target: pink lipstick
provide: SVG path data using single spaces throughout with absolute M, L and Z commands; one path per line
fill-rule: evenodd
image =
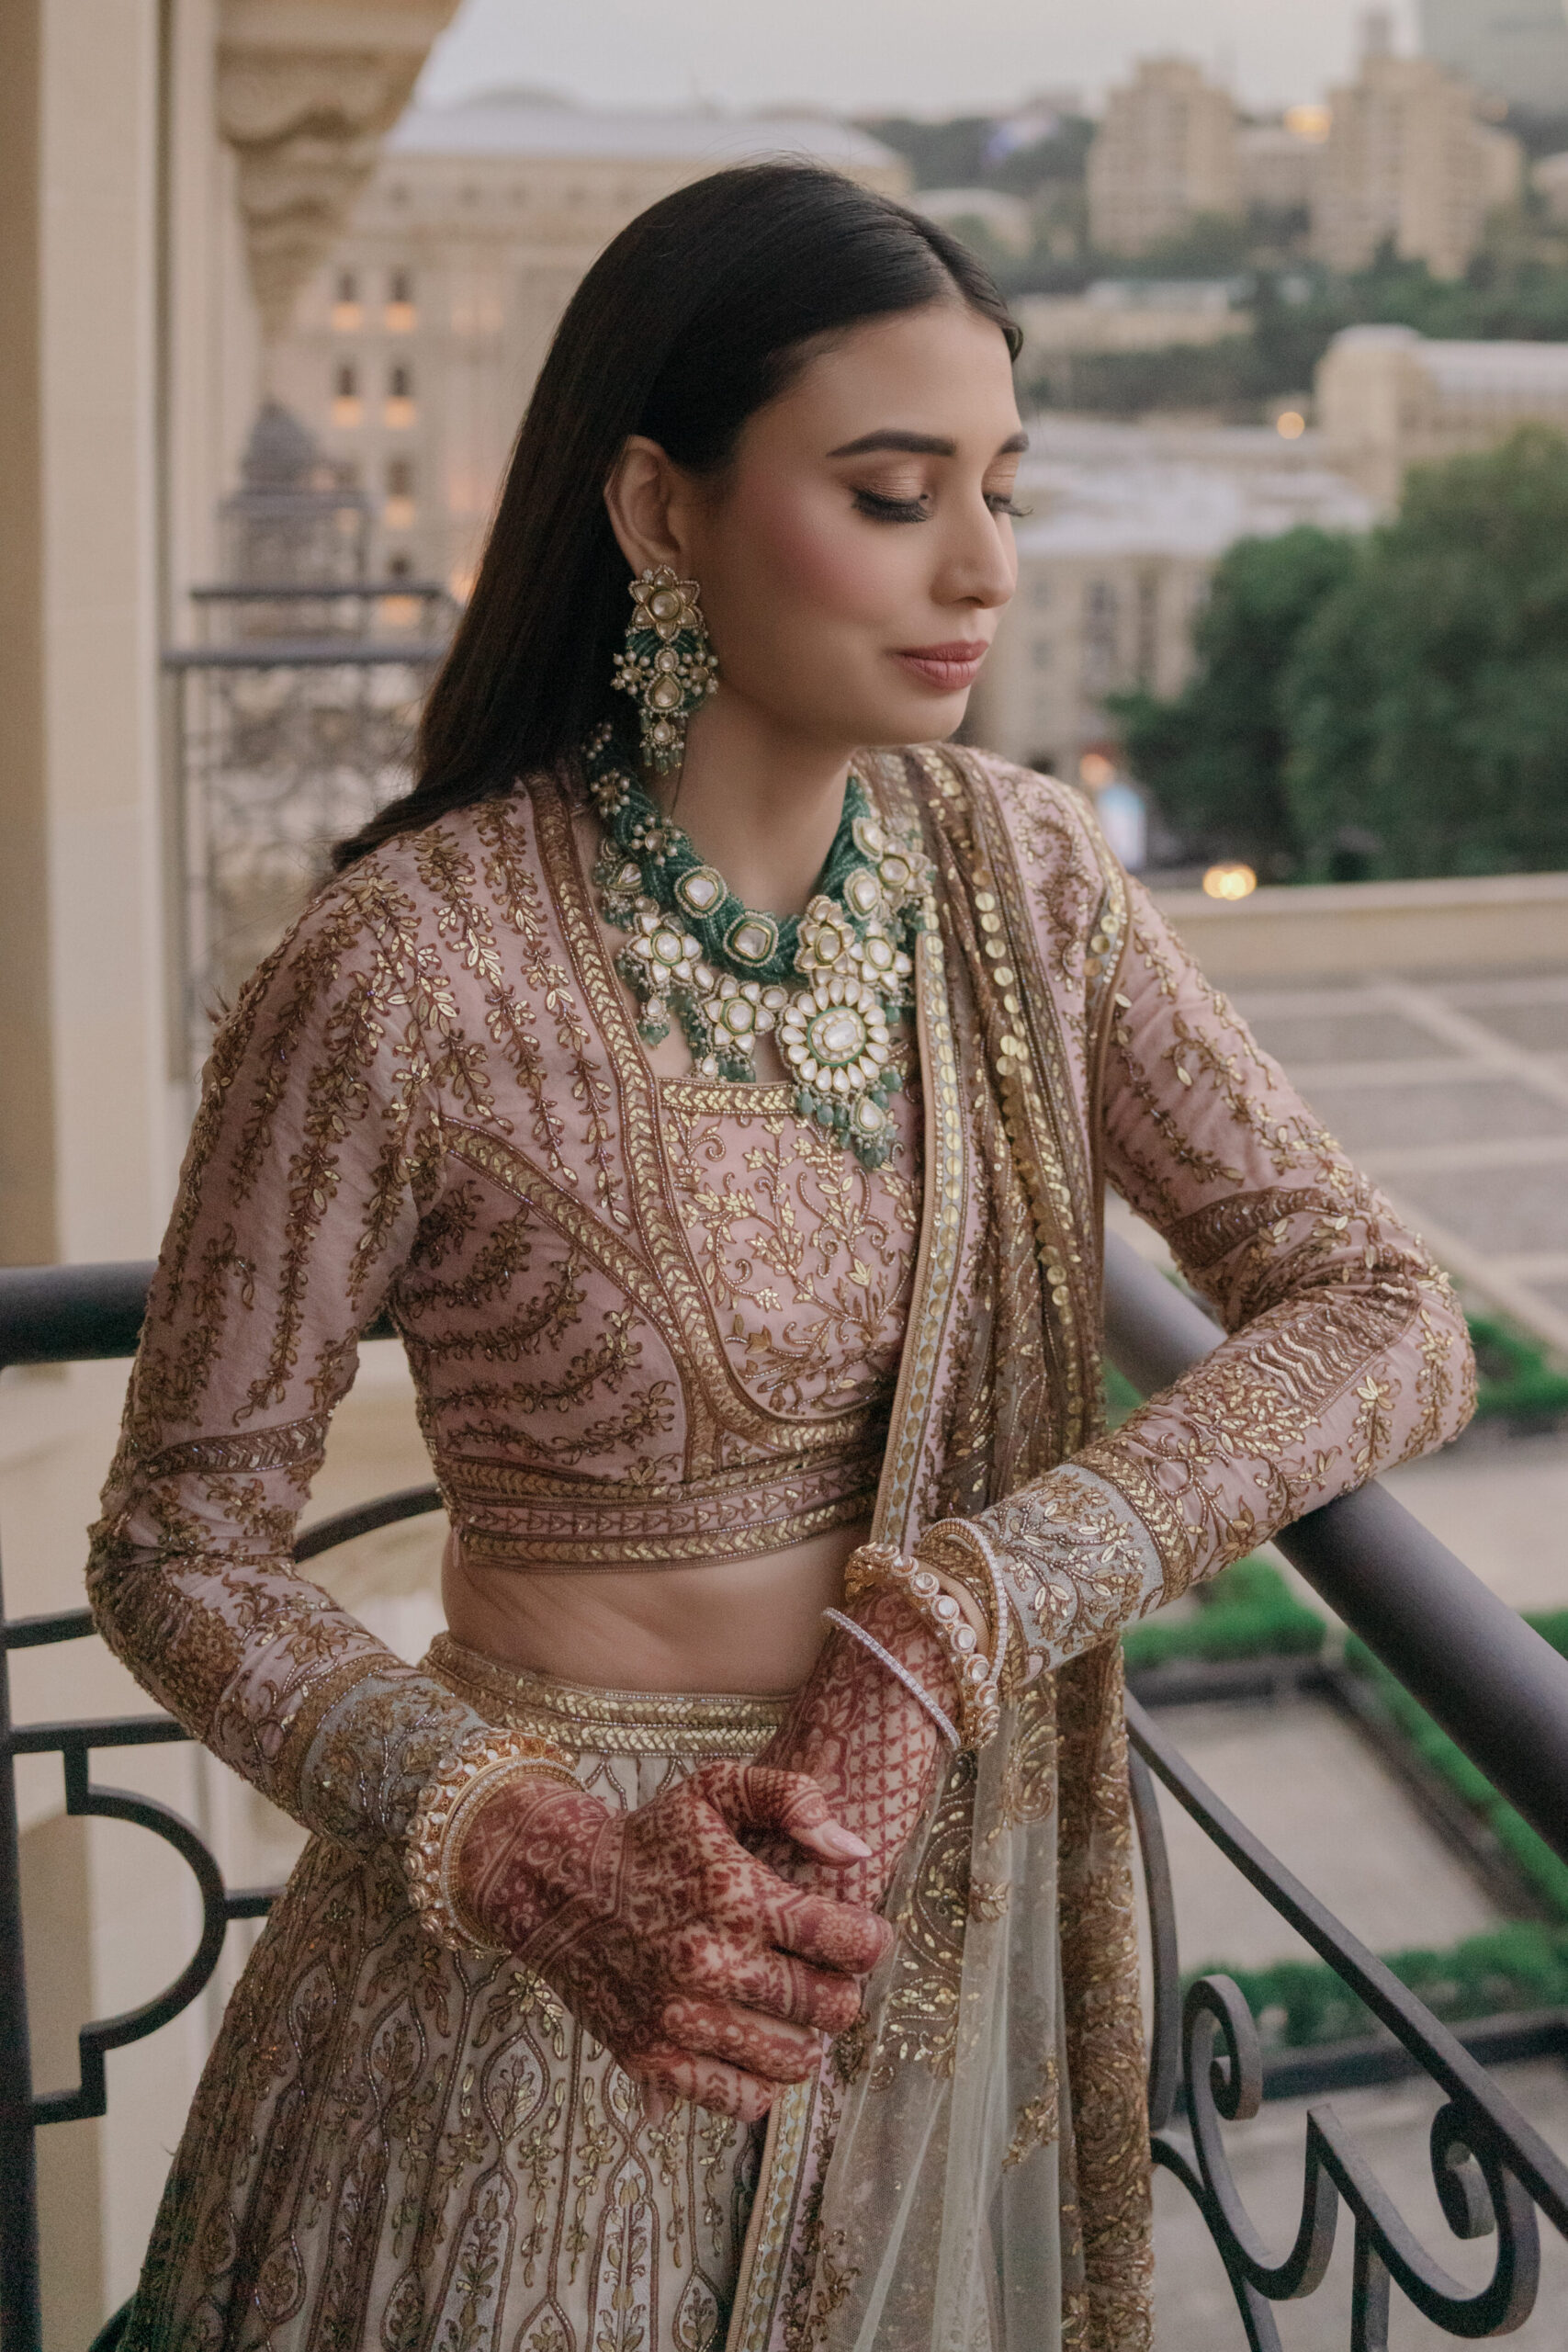
M 989 649 L 989 640 L 966 639 L 920 647 L 896 650 L 895 656 L 906 668 L 942 694 L 960 691 L 972 684 Z

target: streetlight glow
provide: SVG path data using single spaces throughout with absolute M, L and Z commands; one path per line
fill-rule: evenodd
M 1201 886 L 1205 894 L 1220 901 L 1235 902 L 1244 899 L 1252 894 L 1258 886 L 1255 871 L 1244 863 L 1224 863 L 1214 865 L 1205 872 Z

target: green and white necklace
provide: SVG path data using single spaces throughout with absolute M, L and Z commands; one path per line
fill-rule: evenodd
M 678 1020 L 703 1076 L 755 1081 L 754 1041 L 772 1031 L 796 1083 L 795 1109 L 838 1136 L 868 1169 L 883 1165 L 893 1148 L 888 1099 L 902 1082 L 891 1060 L 890 1024 L 911 1004 L 914 942 L 924 926 L 930 872 L 915 839 L 897 833 L 874 810 L 858 777 L 847 780 L 842 819 L 806 913 L 783 920 L 747 908 L 644 790 L 607 724 L 590 740 L 584 757 L 590 790 L 607 836 L 592 875 L 606 922 L 631 933 L 615 964 L 640 1005 L 639 1033 L 649 1044 L 661 1040 Z

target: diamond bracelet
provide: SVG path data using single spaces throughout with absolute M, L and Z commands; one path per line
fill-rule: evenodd
M 959 1693 L 959 1725 L 964 1747 L 978 1749 L 998 1733 L 1000 1713 L 999 1678 L 1006 1645 L 1006 1599 L 998 1576 L 993 1584 L 992 1657 L 986 1657 L 958 1602 L 944 1589 L 936 1573 L 884 1544 L 863 1545 L 850 1559 L 845 1576 L 845 1599 L 852 1602 L 873 1591 L 897 1590 L 942 1642 L 953 1671 Z

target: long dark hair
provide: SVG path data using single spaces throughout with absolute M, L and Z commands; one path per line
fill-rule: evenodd
M 507 789 L 528 771 L 569 772 L 585 735 L 613 709 L 612 658 L 625 638 L 629 572 L 604 511 L 604 488 L 628 434 L 652 437 L 680 467 L 703 475 L 723 469 L 747 420 L 784 389 L 809 340 L 868 319 L 918 308 L 953 292 L 1000 330 L 1015 357 L 1021 337 L 994 281 L 972 254 L 932 222 L 822 166 L 783 160 L 725 170 L 681 189 L 642 212 L 609 245 L 582 280 L 559 324 L 525 417 L 473 594 L 423 709 L 415 785 L 333 852 L 338 871 L 385 840 Z

